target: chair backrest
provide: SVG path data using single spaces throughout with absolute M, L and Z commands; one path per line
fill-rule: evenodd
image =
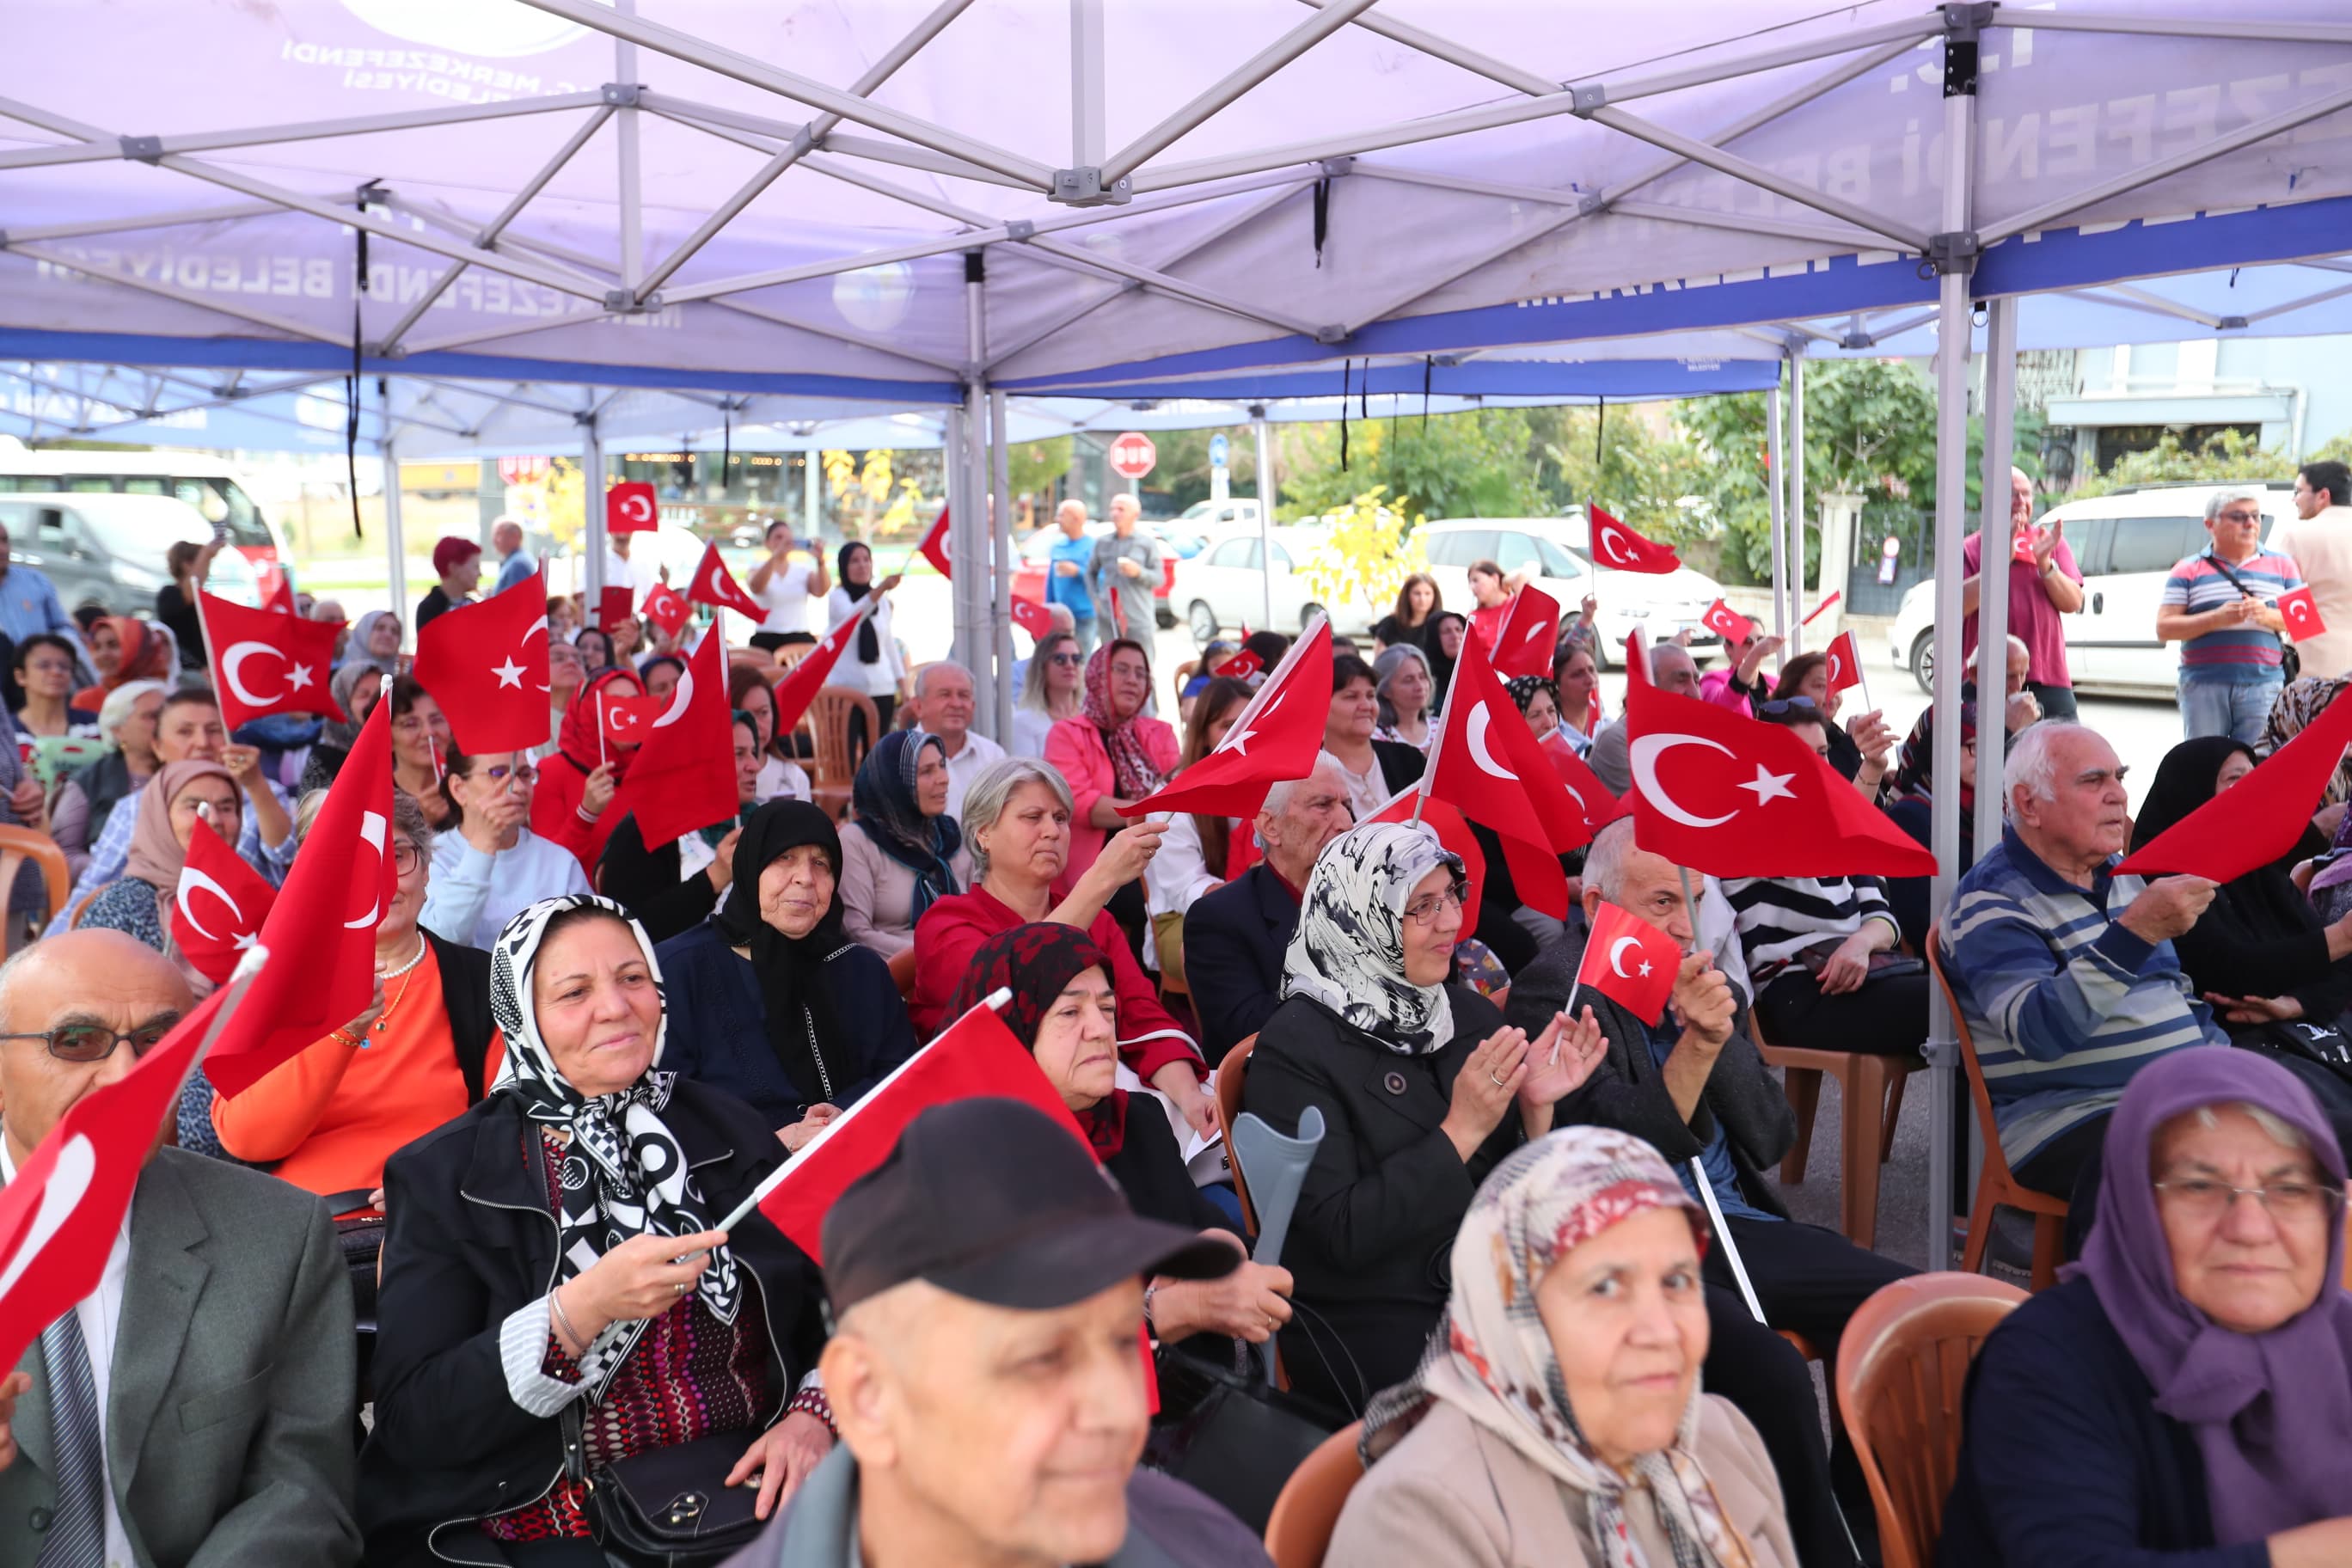
M 772 659 L 775 673 L 771 676 L 772 684 L 783 672 L 788 672 L 811 653 L 816 645 L 813 643 L 785 645 L 774 650 Z
M 1335 1432 L 1313 1450 L 1285 1483 L 1268 1518 L 1265 1536 L 1266 1551 L 1276 1568 L 1321 1568 L 1348 1495 L 1365 1472 L 1357 1450 L 1362 1431 L 1360 1420 Z
M 917 949 L 910 945 L 887 960 L 887 967 L 902 998 L 910 1000 L 914 993 L 917 971 Z
M 1241 1203 L 1245 1227 L 1254 1235 L 1259 1227 L 1240 1159 L 1232 1139 L 1232 1126 L 1243 1112 L 1246 1064 L 1259 1037 L 1254 1033 L 1235 1045 L 1223 1058 L 1215 1072 L 1214 1093 L 1220 1126 L 1236 1194 Z
M 110 884 L 101 884 L 86 892 L 73 904 L 68 922 L 68 929 L 78 929 L 97 896 Z
M 1985 1152 L 1985 1176 L 1998 1175 L 2006 1185 L 2014 1184 L 2000 1146 L 1997 1121 L 1968 1023 L 1940 962 L 1938 930 L 1931 924 L 1925 942 L 1927 963 L 1943 994 L 1961 1051 L 1967 1080 Z
M 863 756 L 863 748 L 853 747 L 849 735 L 849 716 L 854 712 L 863 714 L 865 744 L 868 748 L 882 736 L 877 707 L 867 695 L 846 687 L 824 686 L 817 691 L 807 710 L 816 737 L 816 784 L 847 790 Z
M 1971 1362 L 1987 1336 L 2027 1294 L 2004 1281 L 1976 1274 L 1932 1273 L 1899 1279 L 1879 1289 L 1853 1314 L 1841 1338 L 1837 1374 L 1840 1406 L 1876 1508 L 1885 1568 L 1926 1568 L 1934 1562 L 1943 1507 L 1955 1478 L 1961 1438 L 1965 1386 Z
M 16 868 L 28 859 L 41 869 L 47 901 L 34 930 L 45 925 L 48 917 L 64 908 L 69 896 L 71 879 L 64 852 L 47 835 L 20 826 L 0 825 L 0 890 L 15 887 Z

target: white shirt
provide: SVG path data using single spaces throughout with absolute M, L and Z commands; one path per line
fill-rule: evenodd
M 875 698 L 894 697 L 906 670 L 891 626 L 892 605 L 887 595 L 869 616 L 877 642 L 878 659 L 869 665 L 861 661 L 859 655 L 860 634 L 853 633 L 826 684 L 851 688 Z M 849 619 L 859 605 L 838 585 L 828 594 L 828 632 Z
M 126 1286 L 130 1244 L 131 1206 L 126 1206 L 122 1221 L 108 1255 L 97 1290 L 79 1302 L 74 1308 L 89 1362 L 100 1426 L 101 1449 L 105 1448 L 112 1363 Z M 131 1568 L 135 1561 L 120 1512 L 110 1462 L 103 1460 L 107 1473 L 104 1493 L 104 1542 L 107 1568 Z M 0 1139 L 0 1179 L 13 1184 L 16 1172 L 4 1139 Z M 47 1381 L 46 1359 L 37 1376 Z M 37 1341 L 34 1354 L 44 1355 Z
M 980 733 L 967 730 L 962 749 L 947 758 L 949 780 L 945 815 L 949 820 L 960 823 L 966 792 L 981 772 L 992 763 L 1003 758 L 1007 753 L 998 742 Z
M 766 587 L 755 591 L 747 589 L 766 610 L 761 630 L 781 633 L 807 631 L 807 600 L 815 568 L 812 563 L 802 559 L 771 574 Z
M 762 803 L 780 797 L 806 802 L 813 799 L 813 788 L 807 773 L 797 763 L 771 755 L 764 761 L 756 781 L 756 798 Z
M 608 547 L 604 555 L 604 584 L 607 589 L 627 585 L 632 591 L 633 605 L 641 604 L 645 595 L 658 579 L 658 567 L 649 563 L 641 565 L 632 558 L 624 558 Z
M 1042 759 L 1047 736 L 1057 719 L 1042 708 L 1017 707 L 1013 712 L 1012 731 L 1013 755 Z

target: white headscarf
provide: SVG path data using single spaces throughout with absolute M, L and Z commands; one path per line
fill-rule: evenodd
M 1429 827 L 1414 825 L 1368 821 L 1338 837 L 1321 851 L 1308 878 L 1297 931 L 1286 953 L 1283 995 L 1308 997 L 1400 1055 L 1428 1055 L 1451 1042 L 1453 1033 L 1450 1004 L 1442 986 L 1414 985 L 1403 967 L 1403 912 L 1415 886 L 1434 868 L 1449 868 L 1457 879 L 1465 871 L 1461 858 L 1444 848 Z

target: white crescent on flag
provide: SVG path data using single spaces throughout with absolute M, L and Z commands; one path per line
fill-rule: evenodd
M 1621 936 L 1612 942 L 1608 954 L 1608 962 L 1613 973 L 1623 978 L 1635 978 L 1623 968 L 1622 963 L 1625 948 L 1640 946 L 1640 939 L 1635 936 Z
M 267 643 L 246 641 L 234 644 L 224 652 L 221 662 L 222 677 L 238 700 L 250 707 L 267 707 L 284 699 L 288 694 L 287 689 L 271 698 L 256 695 L 247 685 L 242 675 L 242 667 L 247 660 L 259 654 L 269 654 L 286 662 L 287 657 L 283 650 Z
M 174 899 L 180 912 L 195 930 L 208 940 L 217 942 L 221 937 L 205 927 L 194 913 L 188 896 L 193 889 L 202 889 L 209 891 L 229 908 L 241 925 L 244 919 L 241 909 L 223 886 L 210 875 L 194 867 L 184 867 Z
M 42 1189 L 40 1203 L 5 1272 L 0 1272 L 0 1298 L 5 1298 L 38 1258 L 42 1251 L 79 1205 L 93 1181 L 97 1167 L 95 1147 L 87 1134 L 77 1132 L 63 1145 Z
M 1681 733 L 1671 732 L 1639 736 L 1632 742 L 1628 755 L 1634 785 L 1664 816 L 1682 826 L 1700 828 L 1714 827 L 1732 820 L 1737 811 L 1706 818 L 1688 810 L 1666 793 L 1657 778 L 1657 764 L 1665 752 L 1683 745 L 1706 747 L 1730 758 L 1735 755 L 1728 747 L 1710 739 Z
M 1604 524 L 1599 532 L 1598 538 L 1603 551 L 1613 562 L 1629 563 L 1636 558 L 1621 548 L 1623 536 L 1613 528 Z
M 1833 649 L 1829 653 L 1827 677 L 1833 689 L 1841 677 L 1842 671 L 1839 654 Z
M 631 492 L 622 497 L 618 508 L 625 521 L 635 522 L 645 522 L 652 521 L 653 508 L 641 492 Z
M 376 923 L 382 913 L 381 882 L 383 857 L 387 853 L 387 819 L 383 814 L 371 810 L 364 812 L 361 827 L 361 839 L 376 849 L 377 864 L 369 870 L 370 885 L 379 889 L 366 915 L 343 922 L 346 930 L 359 930 Z
M 1491 719 L 1486 701 L 1481 700 L 1472 706 L 1466 723 L 1466 742 L 1473 761 L 1481 770 L 1493 776 L 1507 781 L 1517 782 L 1518 776 L 1496 760 L 1487 747 L 1486 739 Z
M 690 667 L 683 670 L 670 703 L 664 712 L 653 721 L 652 728 L 668 727 L 682 717 L 692 700 L 694 689 L 694 675 Z

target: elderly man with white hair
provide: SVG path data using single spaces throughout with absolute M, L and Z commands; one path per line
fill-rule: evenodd
M 491 532 L 491 544 L 499 558 L 499 567 L 492 590 L 494 595 L 528 580 L 538 573 L 538 564 L 527 551 L 525 531 L 519 520 L 509 514 L 501 514 L 494 522 Z
M 2063 517 L 2034 525 L 2032 480 L 2021 470 L 2012 468 L 2008 627 L 2025 640 L 2031 659 L 2027 683 L 2046 716 L 2072 720 L 2078 712 L 2067 664 L 2063 616 L 2080 612 L 2084 603 L 2082 574 L 2063 536 Z M 1971 533 L 1963 542 L 1963 658 L 1972 658 L 1976 647 L 1979 574 L 1982 569 L 1983 536 Z
M 2095 1179 L 2106 1124 L 2133 1074 L 2148 1062 L 2179 1049 L 2227 1044 L 2182 970 L 2170 940 L 2191 929 L 2213 899 L 2216 883 L 2189 875 L 2144 879 L 2114 872 L 2130 831 L 2124 767 L 2105 738 L 2077 723 L 2045 720 L 2020 733 L 2005 760 L 2003 838 L 1961 879 L 1937 936 L 1937 954 L 1969 1030 L 2010 1169 L 2022 1184 L 2050 1195 L 2078 1200 L 2077 1179 Z
M 2038 700 L 2027 688 L 2032 652 L 2023 638 L 2012 633 L 2006 636 L 2007 656 L 2004 688 L 2004 731 L 2013 734 L 2043 716 Z M 1964 697 L 1970 701 L 1979 701 L 1979 658 L 1972 653 L 1968 658 Z
M 971 671 L 953 660 L 940 660 L 922 667 L 914 683 L 914 715 L 919 729 L 940 739 L 945 752 L 949 777 L 945 815 L 950 819 L 960 819 L 965 794 L 971 784 L 985 767 L 1007 755 L 1002 744 L 971 729 L 975 710 L 974 685 Z
M 1154 596 L 1162 576 L 1161 550 L 1158 541 L 1139 529 L 1140 504 L 1132 493 L 1114 496 L 1109 506 L 1113 532 L 1093 540 L 1084 579 L 1094 601 L 1102 643 L 1126 637 L 1150 650 L 1154 641 Z
M 2186 737 L 2226 735 L 2250 746 L 2260 740 L 2273 702 L 2284 683 L 2284 659 L 2285 623 L 2275 604 L 2280 595 L 2305 585 L 2294 559 L 2262 547 L 2261 494 L 2253 489 L 2225 488 L 2212 492 L 2204 510 L 2209 547 L 2174 565 L 2160 598 L 2156 627 L 2159 641 L 2182 643 L 2178 689 Z
M 1307 777 L 1273 784 L 1252 826 L 1265 858 L 1240 876 L 1196 900 L 1186 912 L 1184 925 L 1185 968 L 1207 1059 L 1214 1064 L 1243 1039 L 1258 1032 L 1281 1001 L 1285 956 L 1300 919 L 1302 890 L 1323 847 L 1353 826 L 1346 771 L 1339 758 L 1321 752 Z

